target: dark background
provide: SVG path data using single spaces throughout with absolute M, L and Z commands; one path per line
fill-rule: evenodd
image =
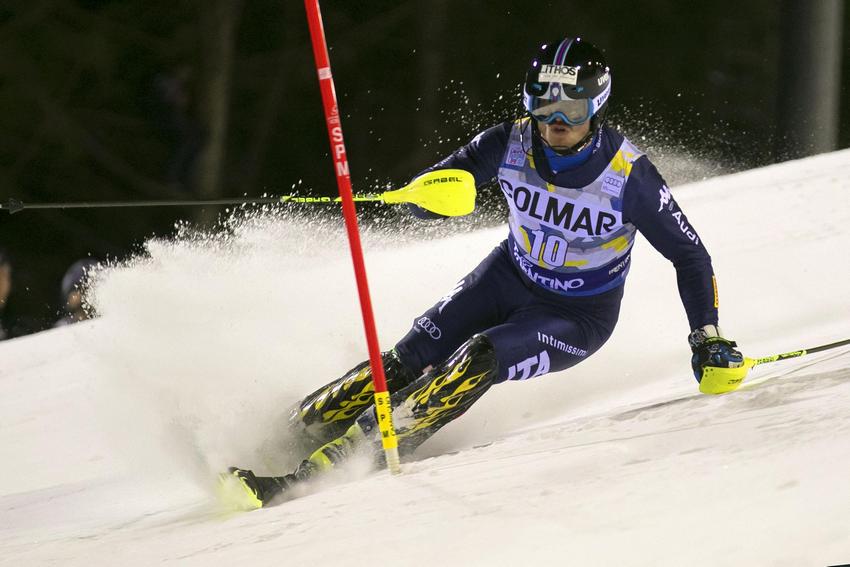
M 93 200 L 183 199 L 290 193 L 325 195 L 336 191 L 303 3 L 299 0 L 182 0 L 160 1 L 31 0 L 0 2 L 0 201 L 16 198 L 29 203 Z M 671 0 L 584 2 L 579 1 L 429 0 L 324 0 L 322 8 L 355 192 L 401 183 L 485 127 L 519 114 L 519 84 L 537 44 L 567 35 L 580 35 L 605 49 L 613 75 L 612 121 L 637 142 L 675 148 L 717 164 L 717 172 L 752 167 L 786 159 L 777 129 L 778 99 L 785 84 L 782 46 L 789 34 L 786 1 L 688 2 Z M 0 212 L 0 245 L 14 257 L 14 286 L 6 316 L 18 322 L 20 332 L 50 326 L 60 309 L 59 284 L 66 267 L 83 256 L 123 258 L 151 235 L 168 235 L 178 221 L 210 222 L 220 209 L 177 208 Z M 850 10 L 844 10 L 839 148 L 850 147 L 848 79 L 850 75 Z

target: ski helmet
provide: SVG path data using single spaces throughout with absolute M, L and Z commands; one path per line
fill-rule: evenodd
M 537 121 L 547 123 L 559 119 L 570 125 L 576 125 L 592 120 L 588 139 L 601 129 L 607 113 L 608 101 L 611 91 L 611 74 L 603 53 L 593 44 L 580 38 L 565 38 L 555 42 L 543 44 L 533 59 L 527 71 L 523 91 L 523 107 Z M 577 145 L 584 146 L 586 139 Z

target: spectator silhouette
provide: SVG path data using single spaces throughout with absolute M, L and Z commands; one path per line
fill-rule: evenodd
M 204 142 L 203 130 L 194 114 L 195 109 L 192 88 L 193 72 L 189 66 L 181 66 L 171 71 L 158 75 L 153 83 L 158 110 L 158 123 L 166 134 L 172 147 L 166 174 L 166 182 L 184 192 L 192 192 L 194 187 L 194 179 L 197 161 L 203 148 Z
M 28 314 L 21 315 L 16 308 L 20 308 L 20 303 L 16 303 L 15 296 L 23 288 L 19 284 L 16 288 L 13 281 L 14 269 L 11 255 L 6 250 L 0 249 L 0 340 L 15 338 L 30 334 L 44 328 L 42 321 Z
M 98 265 L 98 261 L 91 258 L 86 258 L 77 261 L 69 267 L 63 277 L 61 284 L 61 290 L 62 300 L 64 304 L 65 315 L 55 323 L 54 327 L 59 327 L 79 322 L 88 319 L 89 315 L 84 308 L 83 303 L 82 291 L 80 287 L 88 272 L 94 267 Z
M 7 303 L 12 287 L 12 267 L 10 259 L 3 249 L 0 249 L 0 341 L 11 337 L 8 330 L 9 324 L 5 319 Z

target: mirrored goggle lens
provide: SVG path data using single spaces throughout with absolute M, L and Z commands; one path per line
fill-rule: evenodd
M 590 99 L 579 99 L 577 100 L 563 100 L 543 105 L 539 107 L 531 112 L 535 119 L 545 123 L 550 123 L 559 118 L 568 124 L 575 125 L 583 123 L 590 118 L 590 113 L 591 103 Z

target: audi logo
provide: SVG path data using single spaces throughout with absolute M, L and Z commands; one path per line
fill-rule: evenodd
M 417 325 L 427 333 L 432 339 L 436 340 L 440 339 L 442 334 L 440 329 L 427 317 L 422 317 L 417 321 Z

